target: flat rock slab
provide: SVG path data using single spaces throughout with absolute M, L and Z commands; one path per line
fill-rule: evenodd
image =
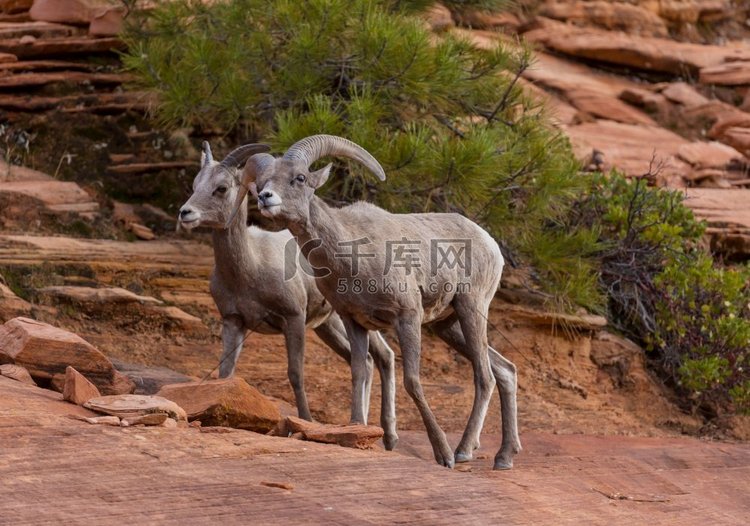
M 125 289 L 117 287 L 111 287 L 97 288 L 81 286 L 51 286 L 38 289 L 42 294 L 79 302 L 99 304 L 128 304 L 132 303 L 161 305 L 163 302 L 153 297 L 138 295 Z
M 55 213 L 71 212 L 91 216 L 99 212 L 99 205 L 77 184 L 73 182 L 58 181 L 54 180 L 48 181 L 22 180 L 20 181 L 0 182 L 0 197 L 4 194 L 25 196 L 39 202 L 46 210 Z
M 750 252 L 750 189 L 733 189 L 729 190 L 702 188 L 691 188 L 686 190 L 686 197 L 684 204 L 693 210 L 694 214 L 700 219 L 706 220 L 708 224 L 706 232 L 710 240 L 712 251 L 721 253 L 732 258 L 746 259 Z
M 226 433 L 203 433 L 196 429 L 167 429 L 160 427 L 117 428 L 92 425 L 66 417 L 67 412 L 82 409 L 54 399 L 55 394 L 0 377 L 0 443 L 4 444 L 0 468 L 4 499 L 0 499 L 0 516 L 9 524 L 49 522 L 104 525 L 137 522 L 190 524 L 215 522 L 219 516 L 223 524 L 291 524 L 303 517 L 306 524 L 428 524 L 457 526 L 484 524 L 633 524 L 666 525 L 741 524 L 750 511 L 747 492 L 750 475 L 750 446 L 704 441 L 688 438 L 650 438 L 522 433 L 524 448 L 512 471 L 490 472 L 492 456 L 500 438 L 484 435 L 477 459 L 464 466 L 465 472 L 436 467 L 424 431 L 403 431 L 397 452 L 364 451 L 230 430 Z M 449 433 L 448 439 L 454 446 L 460 437 Z
M 377 426 L 367 425 L 335 425 L 310 422 L 294 416 L 288 416 L 283 425 L 285 431 L 293 435 L 300 434 L 302 439 L 310 441 L 331 444 L 335 444 L 345 447 L 360 449 L 370 449 L 384 434 L 383 429 Z
M 641 69 L 683 75 L 686 71 L 696 75 L 701 69 L 720 65 L 729 61 L 750 60 L 750 45 L 736 42 L 718 46 L 685 43 L 663 38 L 641 37 L 620 32 L 578 27 L 547 19 L 537 18 L 537 28 L 524 34 L 524 38 L 554 50 L 568 55 Z
M 83 406 L 94 411 L 126 419 L 135 419 L 144 415 L 161 413 L 177 420 L 185 421 L 187 417 L 185 411 L 177 404 L 160 396 L 127 394 L 125 395 L 117 395 L 105 396 L 92 399 L 85 403 Z
M 682 179 L 692 174 L 692 166 L 678 158 L 679 149 L 691 142 L 672 132 L 660 127 L 628 124 L 605 120 L 601 120 L 564 127 L 565 132 L 569 137 L 577 157 L 585 159 L 591 156 L 592 150 L 596 149 L 603 154 L 604 164 L 602 168 L 607 171 L 615 167 L 630 176 L 640 176 L 648 173 L 652 158 L 658 163 L 664 163 L 660 175 L 663 180 L 675 186 L 684 186 Z

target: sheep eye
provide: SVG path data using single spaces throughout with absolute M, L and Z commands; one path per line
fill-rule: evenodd
M 221 194 L 222 195 L 226 193 L 227 189 L 227 187 L 222 185 L 216 188 L 215 193 Z
M 306 176 L 302 174 L 298 174 L 295 178 L 296 181 L 300 183 L 304 183 L 306 180 Z

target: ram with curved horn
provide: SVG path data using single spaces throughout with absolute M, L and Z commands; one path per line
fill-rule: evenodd
M 394 328 L 397 333 L 403 356 L 405 387 L 422 415 L 437 463 L 446 466 L 471 459 L 479 437 L 495 382 L 499 385 L 502 414 L 503 442 L 494 462 L 495 470 L 512 467 L 513 457 L 521 448 L 517 427 L 516 393 L 517 381 L 515 366 L 488 345 L 487 318 L 489 306 L 499 284 L 504 262 L 498 245 L 486 231 L 462 215 L 449 213 L 393 214 L 369 203 L 361 202 L 339 208 L 330 207 L 314 194 L 331 174 L 331 164 L 312 172 L 309 166 L 324 156 L 344 157 L 361 163 L 383 181 L 386 175 L 377 160 L 360 146 L 343 138 L 317 134 L 296 142 L 280 159 L 264 153 L 250 157 L 244 168 L 241 185 L 256 195 L 261 213 L 290 229 L 315 272 L 318 287 L 343 320 L 352 349 L 351 361 L 353 390 L 351 419 L 353 423 L 366 423 L 367 331 Z M 424 396 L 419 376 L 422 325 L 429 325 L 445 341 L 471 362 L 474 370 L 475 398 L 467 426 L 454 455 Z M 236 204 L 245 198 L 239 194 Z
M 350 351 L 345 329 L 341 320 L 317 288 L 312 274 L 289 231 L 268 232 L 255 227 L 247 227 L 246 191 L 241 188 L 239 168 L 254 154 L 267 155 L 268 146 L 256 144 L 242 146 L 232 151 L 220 162 L 214 161 L 209 144 L 204 142 L 200 170 L 193 183 L 193 194 L 179 211 L 179 224 L 187 229 L 205 226 L 212 228 L 215 263 L 210 282 L 210 290 L 222 318 L 223 351 L 218 374 L 221 378 L 233 375 L 247 333 L 283 334 L 286 342 L 289 379 L 294 391 L 299 416 L 310 421 L 311 417 L 304 386 L 303 364 L 305 344 L 305 328 L 311 328 L 337 354 L 350 362 Z M 368 377 L 363 388 L 365 398 L 369 399 L 373 358 L 380 374 L 382 394 L 381 409 L 381 424 L 384 429 L 384 445 L 391 450 L 398 441 L 395 418 L 395 364 L 393 352 L 377 332 L 370 332 L 368 336 L 372 358 L 367 357 L 366 367 Z M 226 226 L 235 201 L 239 204 L 235 213 L 237 218 Z

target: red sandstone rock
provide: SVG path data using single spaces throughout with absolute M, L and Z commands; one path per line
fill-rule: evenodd
M 750 85 L 750 61 L 737 61 L 722 64 L 715 66 L 702 68 L 700 71 L 700 82 L 704 84 L 710 84 L 736 86 L 737 85 Z
M 697 92 L 697 90 L 684 82 L 675 82 L 670 84 L 660 91 L 662 95 L 671 101 L 684 105 L 685 107 L 692 108 L 708 103 L 709 99 Z
M 275 434 L 298 436 L 305 440 L 332 444 L 359 449 L 368 449 L 383 436 L 383 429 L 377 426 L 365 425 L 334 425 L 311 422 L 292 416 L 288 416 L 281 426 L 275 430 Z
M 106 8 L 117 6 L 117 2 L 110 0 L 35 0 L 30 10 L 31 17 L 35 20 L 85 25 L 89 24 L 96 14 Z
M 726 168 L 732 161 L 743 160 L 743 155 L 735 149 L 728 145 L 717 142 L 703 142 L 697 141 L 692 143 L 683 145 L 678 148 L 677 156 L 690 164 L 696 168 Z
M 274 428 L 281 417 L 278 408 L 257 390 L 240 377 L 217 380 L 211 380 L 195 383 L 182 383 L 163 386 L 158 395 L 173 401 L 184 408 L 188 415 L 189 420 L 200 420 L 203 426 L 223 426 L 249 430 L 264 433 Z
M 12 290 L 5 285 L 0 280 L 0 322 L 3 322 L 18 316 L 28 315 L 31 310 L 31 306 L 29 303 L 15 295 Z
M 423 16 L 432 31 L 440 32 L 448 29 L 454 26 L 454 22 L 450 10 L 439 2 L 434 4 L 427 10 Z
M 26 368 L 12 364 L 4 364 L 0 366 L 0 375 L 26 384 L 36 386 L 36 384 Z
M 124 18 L 126 11 L 123 6 L 116 6 L 97 10 L 92 17 L 89 29 L 89 34 L 96 36 L 116 36 L 123 30 Z
M 739 43 L 728 43 L 724 45 L 703 45 L 679 42 L 668 39 L 636 36 L 618 32 L 586 28 L 580 28 L 548 19 L 538 18 L 535 28 L 523 35 L 526 39 L 568 55 L 647 70 L 683 75 L 687 72 L 696 74 L 703 68 L 719 65 L 727 61 L 742 60 L 750 60 L 750 45 Z
M 103 393 L 112 394 L 132 392 L 135 386 L 128 378 L 115 370 L 111 362 L 98 350 L 77 335 L 54 326 L 27 318 L 20 317 L 10 320 L 0 327 L 0 356 L 5 356 L 13 362 L 26 368 L 35 380 L 49 383 L 54 377 L 64 375 L 68 366 L 72 366 L 87 377 Z
M 63 399 L 70 402 L 78 405 L 82 405 L 90 400 L 101 396 L 99 390 L 84 376 L 71 366 L 67 366 L 65 374 L 65 381 L 63 391 Z
M 138 418 L 145 415 L 162 413 L 179 421 L 186 421 L 186 413 L 179 405 L 172 401 L 159 396 L 126 394 L 121 395 L 104 396 L 92 399 L 85 403 L 84 407 L 97 412 L 119 417 L 123 419 L 130 419 L 134 421 Z
M 18 13 L 25 11 L 31 8 L 34 0 L 0 0 L 0 12 L 5 13 L 11 14 Z
M 657 14 L 642 7 L 626 3 L 598 0 L 593 1 L 549 1 L 542 5 L 539 11 L 539 15 L 559 20 L 571 22 L 577 25 L 595 26 L 611 30 L 620 30 L 641 35 L 654 36 L 667 36 L 668 32 L 666 24 Z

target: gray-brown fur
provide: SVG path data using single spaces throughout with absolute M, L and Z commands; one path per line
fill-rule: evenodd
M 242 164 L 255 149 L 243 147 L 232 152 L 220 163 L 213 160 L 209 146 L 205 142 L 201 169 L 193 182 L 193 194 L 180 210 L 180 225 L 188 230 L 202 225 L 212 228 L 215 263 L 210 282 L 210 291 L 222 317 L 223 327 L 222 333 L 223 349 L 220 378 L 233 375 L 247 331 L 284 335 L 287 347 L 289 380 L 293 388 L 300 417 L 310 420 L 311 416 L 305 392 L 303 368 L 305 329 L 311 327 L 325 343 L 346 360 L 350 361 L 349 344 L 342 321 L 318 289 L 311 274 L 298 268 L 288 280 L 285 276 L 285 265 L 306 264 L 304 258 L 298 257 L 298 249 L 289 231 L 271 232 L 246 226 L 247 212 L 243 193 L 239 217 L 224 229 L 232 207 L 240 193 L 238 165 Z M 385 430 L 384 442 L 388 450 L 396 446 L 397 439 L 395 417 L 395 355 L 378 333 L 369 333 L 371 353 L 380 374 L 382 387 L 381 424 Z M 366 393 L 368 400 L 372 369 L 372 360 L 368 355 Z
M 323 155 L 336 155 L 359 160 L 382 180 L 386 176 L 376 160 L 356 144 L 338 137 L 314 136 L 298 142 L 283 157 L 276 159 L 264 152 L 248 159 L 241 183 L 256 195 L 262 213 L 279 221 L 291 231 L 316 274 L 318 288 L 341 316 L 351 344 L 353 385 L 352 422 L 366 422 L 366 381 L 367 331 L 393 327 L 398 335 L 403 357 L 405 386 L 420 411 L 438 464 L 452 467 L 456 461 L 468 461 L 477 446 L 494 383 L 499 384 L 502 413 L 503 441 L 495 460 L 495 469 L 510 469 L 514 454 L 521 449 L 516 420 L 516 373 L 515 366 L 487 345 L 487 313 L 501 276 L 503 259 L 497 244 L 486 231 L 460 214 L 392 214 L 371 204 L 361 202 L 341 208 L 331 208 L 313 193 L 328 179 L 331 165 L 311 173 L 308 166 Z M 474 369 L 475 399 L 467 427 L 454 455 L 425 398 L 419 378 L 422 325 L 430 325 L 439 336 L 470 361 Z M 464 274 L 459 267 L 432 265 L 432 240 L 457 240 L 471 245 L 471 269 Z M 422 267 L 391 267 L 387 273 L 387 242 L 418 241 L 416 256 Z M 354 258 L 336 256 L 342 253 L 341 243 L 365 238 L 372 243 L 360 247 L 374 257 L 358 257 L 359 273 L 353 276 Z M 376 280 L 373 289 L 355 287 L 357 279 Z

